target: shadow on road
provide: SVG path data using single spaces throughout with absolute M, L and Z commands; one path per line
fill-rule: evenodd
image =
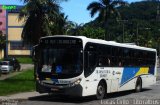
M 77 97 L 63 96 L 65 95 L 61 96 L 49 95 L 45 95 L 41 96 L 31 97 L 28 99 L 31 101 L 41 101 L 54 102 L 69 103 L 81 103 L 90 102 L 96 100 L 96 97 L 95 96 L 81 97 Z M 117 97 L 126 96 L 132 94 L 134 94 L 134 91 L 132 90 L 128 91 L 114 93 L 111 93 L 107 94 L 107 98 L 105 99 L 119 98 Z M 149 91 L 152 89 L 143 89 L 142 93 L 143 92 Z

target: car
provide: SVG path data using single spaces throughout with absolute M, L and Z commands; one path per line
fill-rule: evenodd
M 10 61 L 13 67 L 13 70 L 15 71 L 17 71 L 15 70 L 20 71 L 21 67 L 20 63 L 19 62 L 16 58 L 12 57 L 14 58 L 4 58 L 3 62 L 4 61 Z
M 11 73 L 9 72 L 13 71 L 13 62 L 11 61 L 2 61 L 0 64 L 1 65 L 0 68 L 1 72 L 4 73 Z
M 2 73 L 0 68 L 0 70 L 0 78 Z

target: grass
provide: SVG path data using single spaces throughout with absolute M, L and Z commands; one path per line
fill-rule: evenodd
M 34 81 L 33 70 L 28 70 L 20 74 L 13 77 L 9 78 L 5 80 L 0 81 L 0 96 L 2 96 L 11 94 L 23 92 L 34 91 L 35 89 L 35 85 Z
M 28 57 L 16 57 L 16 58 L 20 63 L 25 64 L 33 64 L 32 58 Z M 0 59 L 0 61 L 3 61 L 3 59 Z
M 32 58 L 28 57 L 19 57 L 15 58 L 21 63 L 26 64 L 32 64 L 33 62 L 32 63 Z

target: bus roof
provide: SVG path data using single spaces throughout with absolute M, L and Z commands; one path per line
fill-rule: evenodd
M 67 37 L 74 38 L 78 38 L 82 39 L 84 44 L 87 44 L 85 43 L 90 42 L 100 44 L 110 45 L 120 47 L 130 48 L 135 49 L 143 50 L 152 51 L 156 52 L 156 49 L 144 47 L 139 46 L 131 44 L 123 43 L 118 43 L 114 41 L 107 41 L 100 39 L 96 39 L 88 38 L 85 36 L 77 36 L 63 35 L 56 35 L 52 36 L 49 36 L 43 37 L 39 40 L 46 38 L 61 37 Z

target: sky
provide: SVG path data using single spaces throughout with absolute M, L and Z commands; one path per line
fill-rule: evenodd
M 89 10 L 88 12 L 87 9 L 86 9 L 89 4 L 94 1 L 99 1 L 97 0 L 67 0 L 69 1 L 60 3 L 60 5 L 62 8 L 62 12 L 66 13 L 64 14 L 68 16 L 68 20 L 75 22 L 79 24 L 83 24 L 95 19 L 96 17 L 96 16 L 93 18 L 91 18 Z M 24 0 L 0 0 L 0 5 L 24 5 L 23 2 L 20 2 Z M 140 0 L 124 0 L 127 1 L 129 3 L 138 1 L 142 1 Z

